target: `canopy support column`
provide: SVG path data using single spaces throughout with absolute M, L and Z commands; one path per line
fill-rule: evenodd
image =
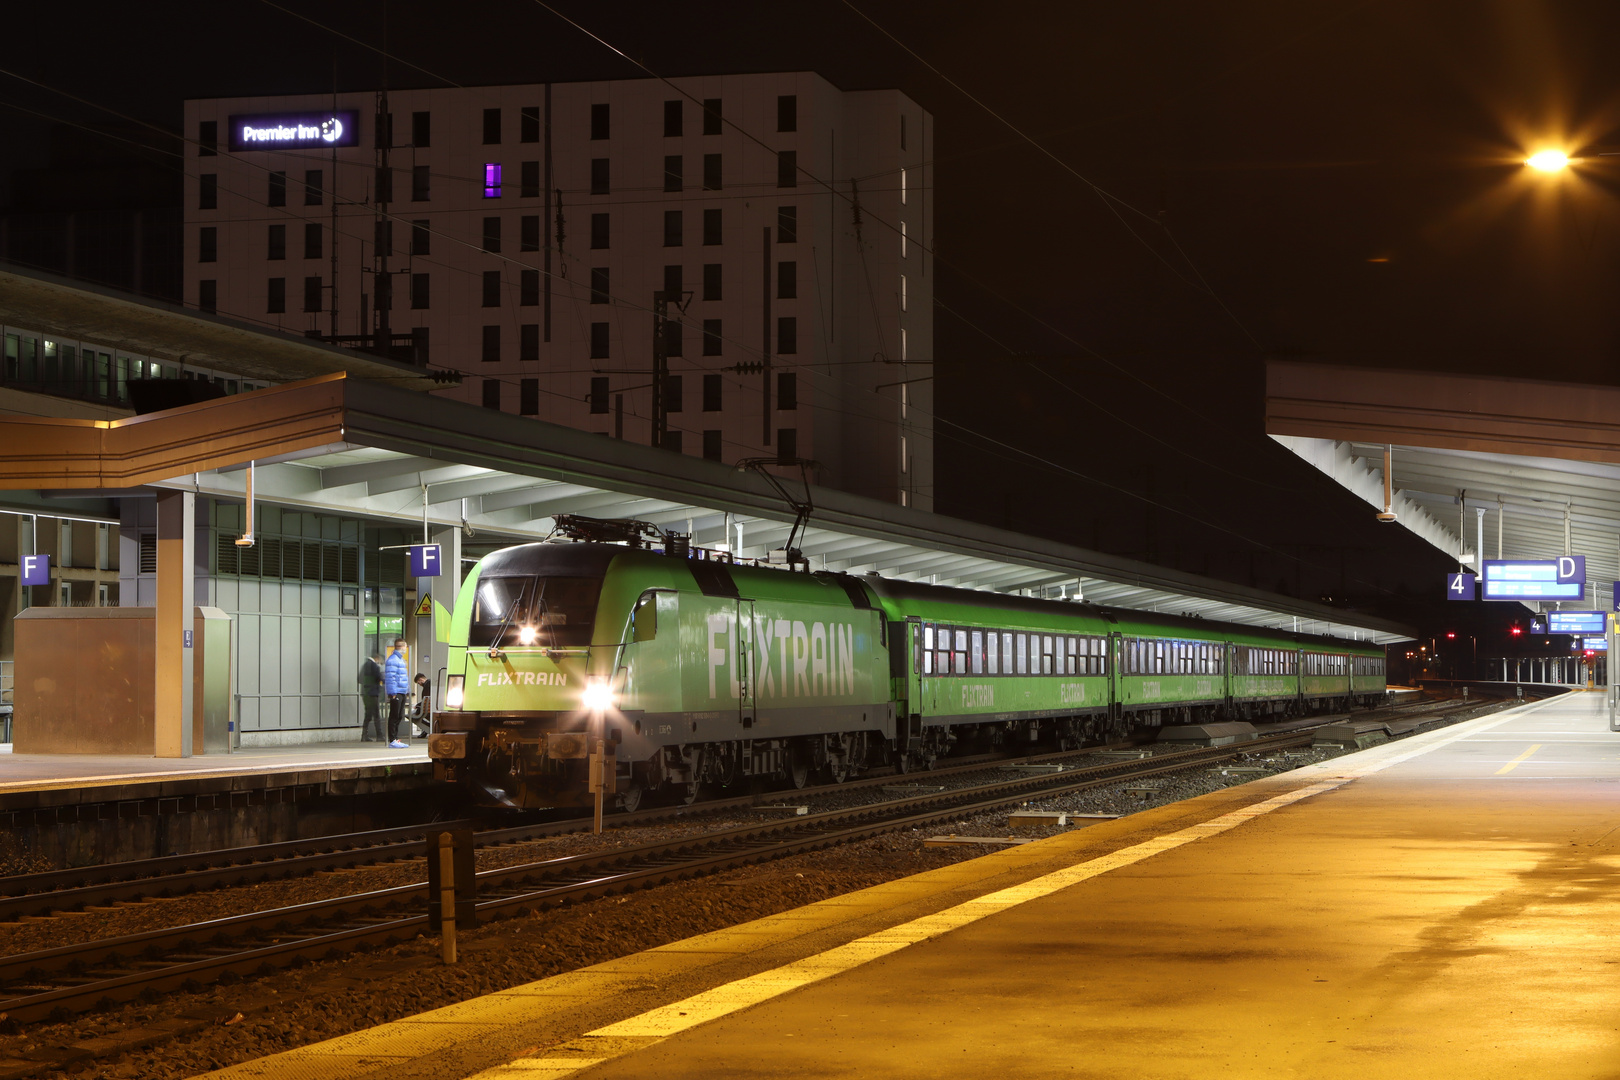
M 195 564 L 195 494 L 190 491 L 160 490 L 157 496 L 157 549 L 154 657 L 154 744 L 156 757 L 184 758 L 193 754 L 193 660 Z

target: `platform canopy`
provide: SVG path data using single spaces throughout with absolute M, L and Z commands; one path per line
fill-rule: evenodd
M 1620 387 L 1294 362 L 1273 361 L 1267 372 L 1266 432 L 1380 511 L 1385 505 L 1384 459 L 1389 450 L 1394 527 L 1407 528 L 1471 570 L 1479 568 L 1475 550 L 1483 533 L 1484 559 L 1551 559 L 1564 554 L 1585 555 L 1589 585 L 1583 603 L 1607 609 L 1620 573 Z
M 431 528 L 465 525 L 479 541 L 516 542 L 550 537 L 558 514 L 637 519 L 692 535 L 699 546 L 727 545 L 739 558 L 761 559 L 786 542 L 795 513 L 763 474 L 353 378 L 333 375 L 118 421 L 5 419 L 6 437 L 0 444 L 0 489 L 29 489 L 47 498 L 130 494 L 132 488 L 181 488 L 216 498 L 243 499 L 251 460 L 258 501 L 407 525 L 427 520 Z M 800 547 L 815 568 L 1053 597 L 1081 595 L 1091 602 L 1386 643 L 1410 638 L 1407 628 L 1385 620 L 822 488 L 809 489 L 814 511 Z M 772 468 L 797 499 L 805 492 L 792 468 Z

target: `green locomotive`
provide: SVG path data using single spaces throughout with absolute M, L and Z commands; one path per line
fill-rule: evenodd
M 1277 716 L 1378 702 L 1385 694 L 1384 653 L 1378 646 L 1185 618 L 843 574 L 745 565 L 673 542 L 663 551 L 606 542 L 517 545 L 488 555 L 468 574 L 453 610 L 444 708 L 435 714 L 430 750 L 438 779 L 469 785 L 488 803 L 522 807 L 588 806 L 587 763 L 593 739 L 604 740 L 619 804 L 632 809 L 646 792 L 691 801 L 704 784 L 724 788 L 753 777 L 801 786 L 814 774 L 837 782 L 872 764 L 924 769 L 957 746 L 1068 746 L 1125 735 L 1138 726 Z

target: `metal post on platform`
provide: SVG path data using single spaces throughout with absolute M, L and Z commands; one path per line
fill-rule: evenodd
M 455 848 L 453 835 L 449 832 L 441 832 L 438 837 L 438 855 L 440 871 L 440 911 L 443 963 L 455 964 L 457 960 L 456 929 L 456 913 Z
M 1611 732 L 1620 731 L 1620 716 L 1617 716 L 1617 696 L 1620 696 L 1620 684 L 1617 684 L 1615 669 L 1615 658 L 1620 648 L 1620 627 L 1617 627 L 1617 614 L 1611 611 L 1606 620 L 1607 636 L 1606 647 L 1607 699 L 1609 726 Z

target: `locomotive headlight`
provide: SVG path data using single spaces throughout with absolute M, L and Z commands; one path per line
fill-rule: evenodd
M 461 709 L 464 702 L 464 675 L 448 675 L 446 682 L 445 704 L 448 709 Z
M 531 625 L 525 625 L 520 627 L 518 637 L 519 643 L 525 646 L 529 646 L 535 643 L 537 636 L 537 632 L 535 627 Z
M 606 680 L 598 676 L 593 676 L 588 679 L 583 691 L 581 701 L 582 708 L 592 712 L 602 713 L 614 706 L 614 695 L 610 686 Z

